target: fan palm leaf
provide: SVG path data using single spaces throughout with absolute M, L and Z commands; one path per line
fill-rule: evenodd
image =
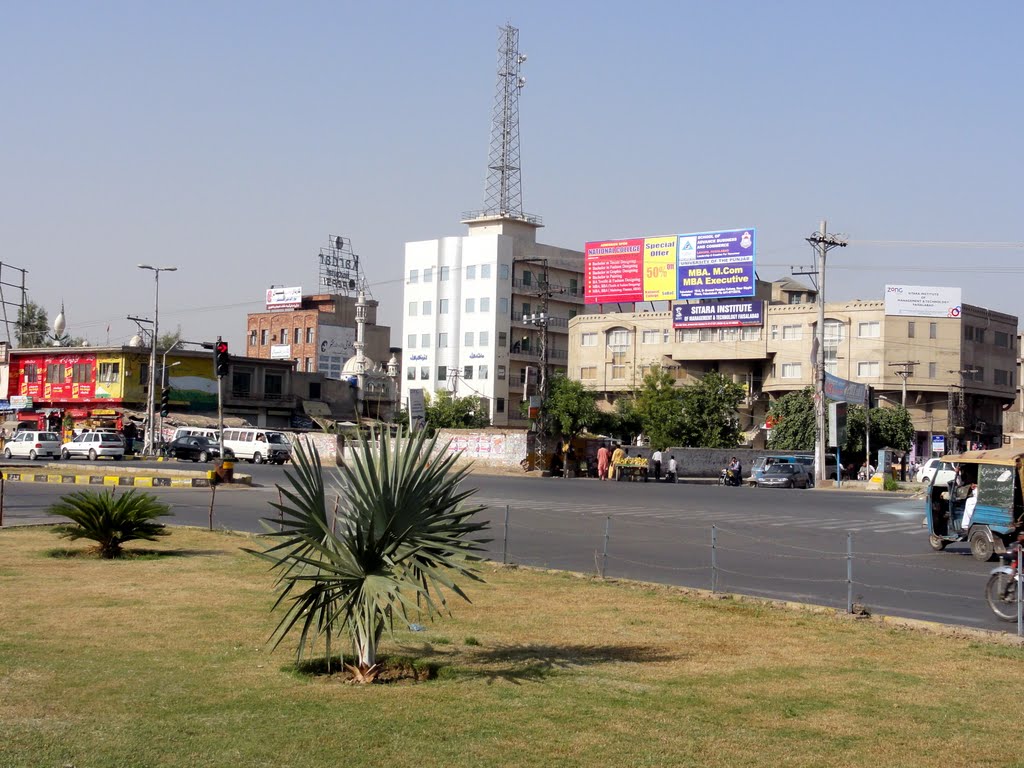
M 272 504 L 281 517 L 264 519 L 268 546 L 256 554 L 271 563 L 271 569 L 277 572 L 279 593 L 274 607 L 286 609 L 271 637 L 275 647 L 293 631 L 299 632 L 298 657 L 302 657 L 319 636 L 329 639 L 340 630 L 351 638 L 357 658 L 357 678 L 372 679 L 380 639 L 397 615 L 407 620 L 411 612 L 424 611 L 431 618 L 448 611 L 447 592 L 469 601 L 456 579 L 480 580 L 477 553 L 488 540 L 473 537 L 488 525 L 474 517 L 483 507 L 467 503 L 474 491 L 461 489 L 468 470 L 455 468 L 458 457 L 421 432 L 411 437 L 361 436 L 355 456 L 329 475 L 337 511 L 333 516 L 328 512 L 329 496 L 316 448 L 299 443 L 294 453 L 294 471 L 285 471 L 290 487 L 281 487 L 281 503 Z
M 133 489 L 116 497 L 113 490 L 103 492 L 83 491 L 74 492 L 64 496 L 47 510 L 48 514 L 69 518 L 73 524 L 55 529 L 61 535 L 72 540 L 87 539 L 97 543 L 101 557 L 109 559 L 119 557 L 122 553 L 122 544 L 134 540 L 153 540 L 169 533 L 164 525 L 153 521 L 158 517 L 171 515 L 169 506 L 152 495 Z

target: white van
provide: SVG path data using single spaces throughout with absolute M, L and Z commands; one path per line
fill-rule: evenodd
M 226 456 L 233 455 L 235 459 L 248 461 L 258 464 L 267 462 L 282 464 L 289 460 L 291 452 L 291 445 L 288 439 L 283 433 L 259 428 L 231 428 L 224 430 L 223 450 Z
M 215 429 L 195 427 L 178 427 L 175 431 L 171 439 L 172 442 L 182 437 L 191 436 L 199 436 L 207 438 L 210 442 L 219 443 L 219 431 Z

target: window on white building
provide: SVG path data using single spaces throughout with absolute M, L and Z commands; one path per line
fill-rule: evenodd
M 416 370 L 415 366 L 409 366 L 407 370 L 407 380 L 416 380 Z
M 416 348 L 416 334 L 409 334 L 407 338 L 407 348 L 412 349 Z
M 463 378 L 466 380 L 473 380 L 473 370 L 474 370 L 472 365 L 465 365 L 463 372 Z
M 423 271 L 423 283 L 431 283 L 433 280 L 433 267 L 429 268 L 425 268 Z
M 485 331 L 480 331 L 478 335 L 478 346 L 483 347 L 489 346 L 489 332 Z
M 741 339 L 744 341 L 759 341 L 761 337 L 761 327 L 748 327 L 750 326 L 741 328 Z
M 428 366 L 420 366 L 420 380 L 429 380 L 430 376 L 429 375 L 430 371 Z
M 487 380 L 489 377 L 489 369 L 488 365 L 479 365 L 477 370 L 478 378 L 481 380 Z
M 466 332 L 464 336 L 464 346 L 469 347 L 474 347 L 474 332 Z
M 445 315 L 449 313 L 449 299 L 439 299 L 439 314 Z
M 439 282 L 445 282 L 449 280 L 450 272 L 450 268 L 447 266 L 441 266 L 439 274 Z
M 491 264 L 482 264 L 480 267 L 480 275 L 481 279 L 489 279 L 491 276 Z
M 443 382 L 447 380 L 447 366 L 442 365 L 437 367 L 437 379 L 439 382 Z
M 415 269 L 411 269 L 409 275 L 409 282 L 414 284 L 419 282 L 419 270 Z
M 607 346 L 614 348 L 624 348 L 630 346 L 630 331 L 625 329 L 614 329 L 607 332 Z
M 480 312 L 490 312 L 490 300 L 488 296 L 480 298 L 479 308 Z
M 432 314 L 432 301 L 423 301 L 421 308 L 421 314 L 425 316 Z
M 475 298 L 467 298 L 465 301 L 465 313 L 471 313 L 475 312 Z
M 801 378 L 801 363 L 783 363 L 781 367 L 781 378 Z
M 792 325 L 782 325 L 782 340 L 798 340 L 802 338 L 802 326 L 797 324 Z
M 862 361 L 858 363 L 857 372 L 859 378 L 878 378 L 880 369 L 880 365 L 878 361 Z
M 469 280 L 476 279 L 476 265 L 470 265 L 465 267 L 465 279 Z
M 871 322 L 858 322 L 858 337 L 863 338 L 880 338 L 880 323 L 876 321 Z
M 581 334 L 581 346 L 586 347 L 597 347 L 597 332 L 587 332 Z
M 438 340 L 438 348 L 448 348 L 448 333 L 443 332 L 438 334 L 437 338 Z
M 420 346 L 425 349 L 430 347 L 430 334 L 421 334 L 420 341 Z
M 408 316 L 417 316 L 418 312 L 418 302 L 413 301 L 408 303 Z

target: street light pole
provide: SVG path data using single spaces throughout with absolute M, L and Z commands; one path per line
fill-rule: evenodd
M 144 454 L 153 455 L 157 442 L 157 436 L 155 420 L 155 391 L 157 383 L 156 368 L 156 352 L 159 335 L 159 277 L 161 272 L 177 271 L 177 267 L 157 267 L 145 264 L 139 264 L 137 268 L 153 271 L 155 279 L 155 297 L 153 329 L 151 343 L 149 379 L 149 388 L 147 402 L 147 436 L 144 448 Z

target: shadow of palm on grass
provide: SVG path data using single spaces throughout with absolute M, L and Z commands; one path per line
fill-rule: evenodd
M 227 550 L 177 549 L 169 550 L 125 548 L 120 559 L 125 560 L 152 560 L 177 557 L 201 557 L 224 556 L 233 554 Z M 97 557 L 97 547 L 55 547 L 45 551 L 46 556 L 58 559 L 68 559 L 84 557 L 93 558 Z
M 663 649 L 655 646 L 629 644 L 617 645 L 610 644 L 600 645 L 573 644 L 569 645 L 547 645 L 526 644 L 497 646 L 491 649 L 479 649 L 468 653 L 469 660 L 483 666 L 479 668 L 461 668 L 459 674 L 487 678 L 491 681 L 500 680 L 515 683 L 542 681 L 558 672 L 610 663 L 639 663 L 646 664 L 679 660 L 679 656 L 668 653 Z

